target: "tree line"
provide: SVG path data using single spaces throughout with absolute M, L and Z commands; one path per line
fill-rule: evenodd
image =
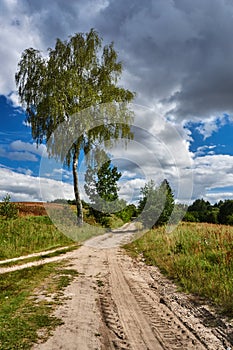
M 171 224 L 177 224 L 180 220 L 192 222 L 203 222 L 217 224 L 233 225 L 233 200 L 221 200 L 213 205 L 203 199 L 197 199 L 190 205 L 175 203 L 174 195 L 169 182 L 165 179 L 158 185 L 153 180 L 149 180 L 141 189 L 140 193 L 140 197 L 137 207 L 133 204 L 127 205 L 126 201 L 119 199 L 118 194 L 119 187 L 117 183 L 121 176 L 116 167 L 111 165 L 110 159 L 102 150 L 100 153 L 105 160 L 102 166 L 98 167 L 99 163 L 95 163 L 93 167 L 89 166 L 85 176 L 85 190 L 90 200 L 91 208 L 91 213 L 100 223 L 105 224 L 111 210 L 125 222 L 129 221 L 136 218 L 146 227 L 152 228 L 170 223 Z
M 209 201 L 205 201 L 204 199 L 197 199 L 187 208 L 187 212 L 184 218 L 184 221 L 195 222 L 205 222 L 209 223 L 220 224 L 233 225 L 233 200 L 226 200 L 224 201 L 220 200 L 212 206 Z

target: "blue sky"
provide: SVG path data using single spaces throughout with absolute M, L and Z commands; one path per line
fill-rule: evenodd
M 18 101 L 14 77 L 21 54 L 27 47 L 34 47 L 46 54 L 48 47 L 53 47 L 57 37 L 64 39 L 76 32 L 87 32 L 93 27 L 97 29 L 106 44 L 113 41 L 123 65 L 121 85 L 137 93 L 133 108 L 137 111 L 135 119 L 135 139 L 125 151 L 119 146 L 109 152 L 113 161 L 122 173 L 120 196 L 128 201 L 135 200 L 146 179 L 152 178 L 158 183 L 165 177 L 169 180 L 177 199 L 182 202 L 203 198 L 213 203 L 220 200 L 233 198 L 233 45 L 232 41 L 233 23 L 233 4 L 227 0 L 169 1 L 115 1 L 111 0 L 59 1 L 2 0 L 0 4 L 1 29 L 0 36 L 1 65 L 0 70 L 0 199 L 9 192 L 13 200 L 31 201 L 52 200 L 56 198 L 73 198 L 72 173 L 57 162 L 48 159 L 45 144 L 37 147 L 31 136 L 30 127 L 25 124 L 25 115 Z M 80 178 L 82 183 L 85 166 L 82 156 L 80 170 Z
M 216 122 L 216 129 L 210 136 L 205 138 L 205 136 L 199 132 L 202 127 L 201 123 L 189 123 L 189 130 L 191 131 L 193 140 L 190 145 L 190 150 L 194 153 L 199 155 L 212 154 L 224 154 L 233 155 L 233 144 L 232 140 L 233 130 L 233 124 L 227 116 L 223 126 Z

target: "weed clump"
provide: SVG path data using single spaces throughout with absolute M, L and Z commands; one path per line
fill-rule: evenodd
M 9 194 L 7 194 L 2 200 L 2 202 L 0 206 L 0 216 L 4 217 L 6 219 L 16 219 L 18 216 L 18 211 L 17 206 L 13 203 L 11 202 L 11 198 Z

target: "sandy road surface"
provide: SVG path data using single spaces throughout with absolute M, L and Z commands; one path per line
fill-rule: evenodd
M 133 226 L 125 225 L 124 230 L 91 239 L 77 251 L 72 252 L 70 268 L 78 269 L 79 275 L 65 290 L 66 301 L 56 310 L 56 316 L 63 318 L 64 325 L 57 327 L 53 334 L 46 343 L 34 345 L 33 349 L 48 350 L 62 349 L 67 350 L 106 350 L 110 349 L 157 350 L 165 349 L 194 350 L 208 349 L 213 350 L 230 349 L 233 336 L 233 328 L 215 317 L 209 310 L 207 306 L 197 305 L 188 297 L 176 291 L 175 286 L 159 273 L 158 268 L 145 266 L 143 262 L 134 261 L 117 246 L 133 235 Z M 129 231 L 128 235 L 125 231 Z

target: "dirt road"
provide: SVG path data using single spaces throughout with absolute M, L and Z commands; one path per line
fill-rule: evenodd
M 123 252 L 118 246 L 133 234 L 133 226 L 125 226 L 122 232 L 117 232 L 92 239 L 72 254 L 69 268 L 78 269 L 79 275 L 65 290 L 66 301 L 56 310 L 56 316 L 62 318 L 64 324 L 56 329 L 50 339 L 46 343 L 34 345 L 33 350 L 98 350 L 120 349 L 145 350 L 159 350 L 163 349 L 196 350 L 208 349 L 213 350 L 230 349 L 233 329 L 230 325 L 217 318 L 209 310 L 207 306 L 199 305 L 185 295 L 178 293 L 175 286 L 159 273 L 158 268 L 145 266 L 143 262 L 134 261 Z

